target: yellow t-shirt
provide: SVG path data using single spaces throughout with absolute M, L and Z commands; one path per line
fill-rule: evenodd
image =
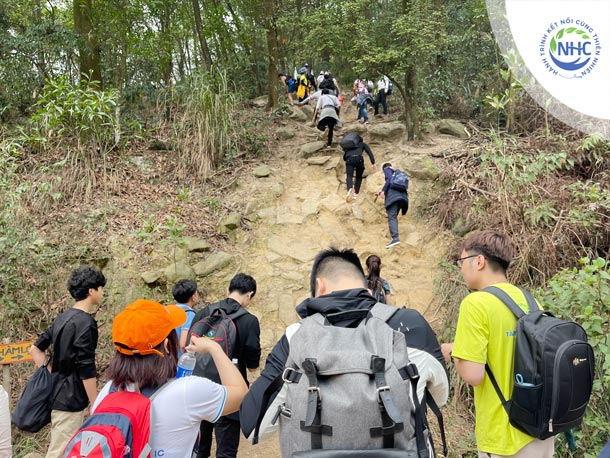
M 498 299 L 488 292 L 472 292 L 461 302 L 452 356 L 461 359 L 489 365 L 505 398 L 510 400 L 513 384 L 513 368 L 515 344 L 516 316 Z M 483 381 L 474 388 L 474 399 L 476 418 L 475 433 L 478 450 L 499 455 L 513 455 L 534 439 L 510 425 L 507 414 L 486 372 Z M 528 311 L 526 299 L 517 287 L 506 282 L 493 285 L 505 291 L 524 311 Z

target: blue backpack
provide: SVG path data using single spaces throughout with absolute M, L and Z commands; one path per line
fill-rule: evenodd
M 297 84 L 298 86 L 298 82 L 296 79 L 292 78 L 287 78 L 287 79 L 286 83 L 289 91 L 291 91 L 296 90 Z
M 393 174 L 391 180 L 390 184 L 390 188 L 402 192 L 407 192 L 409 183 L 408 175 L 404 172 L 398 169 L 396 169 Z

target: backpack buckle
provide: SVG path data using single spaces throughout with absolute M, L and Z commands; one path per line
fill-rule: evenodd
M 318 394 L 318 398 L 321 402 L 321 394 L 320 387 L 318 386 L 308 386 L 307 390 L 311 393 L 312 392 L 317 392 Z M 388 388 L 389 390 L 389 387 Z
M 282 374 L 282 378 L 283 382 L 288 383 L 298 383 L 302 375 L 302 373 L 295 369 L 290 367 L 287 367 Z
M 381 399 L 381 392 L 390 391 L 390 386 L 386 385 L 384 386 L 378 387 L 376 390 L 376 398 L 378 403 L 382 403 L 383 402 Z

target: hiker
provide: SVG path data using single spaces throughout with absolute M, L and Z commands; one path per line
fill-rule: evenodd
M 37 368 L 45 364 L 47 348 L 53 345 L 52 364 L 51 372 L 56 378 L 54 383 L 55 389 L 51 418 L 50 444 L 47 451 L 46 458 L 60 457 L 67 443 L 83 422 L 86 407 L 93 404 L 97 395 L 95 354 L 98 341 L 98 327 L 93 315 L 102 301 L 106 279 L 99 270 L 89 267 L 82 267 L 72 272 L 67 284 L 68 290 L 75 302 L 73 306 L 56 317 L 52 324 L 41 334 L 29 351 Z
M 310 90 L 310 84 L 307 73 L 308 71 L 306 67 L 300 67 L 299 73 L 297 91 L 298 102 L 302 102 L 309 96 Z
M 379 115 L 379 104 L 381 103 L 383 110 L 383 115 L 387 116 L 388 112 L 387 105 L 387 91 L 390 85 L 388 77 L 383 74 L 377 83 L 377 94 L 374 101 L 374 115 L 377 116 Z
M 357 121 L 361 123 L 368 124 L 369 120 L 367 109 L 367 104 L 373 103 L 372 97 L 365 88 L 365 90 L 359 93 L 356 98 L 356 105 L 358 110 Z
M 313 88 L 314 92 L 318 90 L 317 82 L 315 77 L 312 72 L 314 71 L 310 69 L 310 68 L 309 64 L 305 63 L 304 66 L 306 69 L 306 73 L 310 88 Z
M 362 181 L 364 170 L 364 162 L 363 151 L 366 152 L 369 158 L 374 172 L 378 169 L 375 163 L 375 158 L 369 145 L 365 143 L 360 135 L 355 132 L 348 132 L 341 141 L 340 145 L 344 151 L 343 158 L 346 164 L 346 185 L 347 187 L 346 202 L 355 201 L 358 197 Z M 354 171 L 356 174 L 355 184 L 353 184 Z
M 184 350 L 187 344 L 187 336 L 195 314 L 194 307 L 199 301 L 199 295 L 197 289 L 197 284 L 195 281 L 187 279 L 181 279 L 172 287 L 172 294 L 177 306 L 184 310 L 187 315 L 187 319 L 184 324 L 176 329 L 177 336 L 179 341 L 179 351 L 178 356 L 180 356 Z
M 385 163 L 382 167 L 385 179 L 385 183 L 378 195 L 384 198 L 384 204 L 388 219 L 389 230 L 391 238 L 391 242 L 384 247 L 389 248 L 400 244 L 398 225 L 398 216 L 400 211 L 404 216 L 407 212 L 409 207 L 408 192 L 405 190 L 396 189 L 392 184 L 394 176 L 395 170 L 390 163 Z
M 339 112 L 339 102 L 336 96 L 329 94 L 329 89 L 325 88 L 322 91 L 322 95 L 318 100 L 313 115 L 312 123 L 314 124 L 319 113 L 320 119 L 317 124 L 318 130 L 322 131 L 319 138 L 322 140 L 326 139 L 328 148 L 330 148 L 332 144 L 334 128 L 340 123 Z
M 332 78 L 331 77 L 329 72 L 325 72 L 323 78 L 322 82 L 319 84 L 319 88 L 322 89 L 327 89 L 331 95 L 337 96 L 338 95 L 338 91 L 336 86 Z
M 324 75 L 326 73 L 322 70 L 321 70 L 316 80 L 319 88 L 320 83 L 324 80 Z
M 260 342 L 260 328 L 258 319 L 246 310 L 256 293 L 257 289 L 256 281 L 252 276 L 242 273 L 238 273 L 231 279 L 228 289 L 228 297 L 219 302 L 209 305 L 197 313 L 193 321 L 195 323 L 212 314 L 218 309 L 222 309 L 229 317 L 233 316 L 233 320 L 237 335 L 234 352 L 230 357 L 238 368 L 242 378 L 247 385 L 247 371 L 253 371 L 259 367 L 261 351 Z M 240 438 L 240 428 L 239 413 L 227 416 L 223 416 L 214 423 L 209 421 L 202 421 L 200 429 L 200 439 L 197 458 L 206 458 L 210 456 L 212 441 L 212 432 L 215 432 L 216 442 L 216 457 L 221 458 L 236 457 Z M 198 375 L 197 365 L 193 375 Z
M 507 306 L 494 296 L 481 290 L 494 285 L 505 292 L 527 313 L 528 307 L 524 294 L 507 280 L 506 272 L 513 257 L 513 246 L 508 236 L 491 230 L 484 230 L 468 237 L 462 242 L 460 258 L 456 260 L 467 287 L 472 291 L 461 301 L 454 343 L 443 344 L 442 348 L 446 361 L 453 359 L 456 371 L 465 382 L 474 387 L 475 423 L 475 433 L 479 457 L 549 458 L 553 456 L 554 446 L 553 436 L 543 441 L 534 438 L 512 426 L 486 371 L 486 364 L 490 367 L 502 392 L 510 394 L 513 384 L 513 362 L 515 351 L 515 338 L 516 318 Z
M 287 446 L 292 448 L 293 437 L 285 437 L 291 430 L 283 430 L 283 422 L 291 415 L 295 428 L 291 431 L 307 444 L 305 448 L 310 450 L 315 434 L 305 433 L 298 425 L 304 415 L 296 413 L 296 405 L 291 414 L 287 402 L 288 384 L 294 382 L 297 377 L 293 370 L 286 371 L 286 364 L 296 348 L 292 347 L 298 336 L 306 339 L 303 321 L 288 327 L 269 355 L 260 377 L 253 383 L 240 408 L 242 431 L 254 443 L 279 429 L 283 456 L 293 456 L 283 450 Z M 368 316 L 376 302 L 367 290 L 363 269 L 356 253 L 350 249 L 340 250 L 332 248 L 319 252 L 314 261 L 310 279 L 311 296 L 296 307 L 296 311 L 301 318 L 311 321 L 312 316 L 333 320 L 333 327 L 348 328 L 363 324 L 363 317 Z M 391 317 L 379 323 L 384 329 L 390 328 L 403 334 L 408 348 L 408 357 L 415 365 L 419 373 L 419 382 L 417 386 L 417 399 L 422 400 L 425 389 L 439 406 L 445 404 L 448 396 L 448 376 L 437 339 L 426 320 L 415 309 L 401 309 L 380 305 L 384 311 L 390 310 Z M 333 448 L 353 448 L 351 440 L 360 448 L 382 448 L 383 439 L 379 436 L 372 438 L 368 426 L 358 423 L 360 419 L 374 415 L 375 423 L 381 425 L 382 414 L 372 392 L 368 399 L 376 405 L 373 411 L 363 411 L 362 403 L 364 399 L 350 399 L 350 392 L 361 387 L 351 386 L 349 390 L 341 390 L 344 400 L 338 400 L 350 414 L 326 410 L 326 418 L 332 414 L 334 437 L 322 435 L 321 448 L 325 448 L 326 441 L 345 440 L 349 442 L 340 444 L 333 442 Z M 321 404 L 335 400 L 326 389 L 331 378 L 325 378 L 320 383 Z M 299 339 L 300 348 L 315 347 L 318 342 Z M 308 383 L 317 384 L 316 378 L 311 375 L 302 376 L 305 391 Z M 350 347 L 341 347 L 342 355 L 341 362 L 350 358 Z M 399 396 L 409 391 L 409 382 L 403 382 L 405 391 L 399 390 L 393 395 Z M 360 380 L 367 384 L 372 380 L 368 374 Z M 324 353 L 326 348 L 331 352 L 337 348 L 325 347 L 317 350 Z M 297 407 L 300 412 L 307 408 L 307 401 L 303 400 L 305 405 Z M 409 426 L 409 420 L 404 419 L 405 431 Z M 347 312 L 353 316 L 336 315 Z M 370 360 L 364 363 L 370 370 Z M 348 430 L 349 437 L 342 437 Z M 277 422 L 278 412 L 282 418 Z M 317 406 L 315 397 L 312 405 Z M 387 438 L 395 439 L 388 433 Z M 400 408 L 407 407 L 401 403 Z
M 294 105 L 294 101 L 292 97 L 292 94 L 297 92 L 298 83 L 299 82 L 287 73 L 281 74 L 283 73 L 278 73 L 278 77 L 284 88 L 288 99 L 291 105 Z
M 237 411 L 247 388 L 242 376 L 218 344 L 211 339 L 193 337 L 186 350 L 202 354 L 210 354 L 218 370 L 222 385 L 202 377 L 191 376 L 176 378 L 178 341 L 174 330 L 186 321 L 186 312 L 175 305 L 164 306 L 151 300 L 139 299 L 129 305 L 114 318 L 112 329 L 112 337 L 116 350 L 107 370 L 108 381 L 101 391 L 92 409 L 93 413 L 102 400 L 107 396 L 113 386 L 119 390 L 148 392 L 160 389 L 152 401 L 150 431 L 151 456 L 167 458 L 190 458 L 199 429 L 200 422 L 204 420 L 214 422 L 223 416 Z
M 379 256 L 371 255 L 367 257 L 365 262 L 367 273 L 366 279 L 367 281 L 367 286 L 370 291 L 372 296 L 379 302 L 387 304 L 391 304 L 391 292 L 389 283 L 384 279 L 380 277 L 381 263 Z
M 8 395 L 3 386 L 0 385 L 0 458 L 12 458 L 11 426 L 11 420 Z

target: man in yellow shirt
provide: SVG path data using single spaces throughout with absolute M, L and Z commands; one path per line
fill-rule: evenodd
M 522 292 L 507 280 L 506 271 L 513 257 L 512 243 L 507 236 L 490 230 L 474 233 L 463 242 L 460 257 L 456 262 L 469 289 L 474 290 L 461 303 L 454 343 L 441 345 L 446 361 L 453 357 L 456 370 L 463 380 L 474 387 L 474 399 L 476 415 L 475 433 L 479 458 L 552 458 L 554 450 L 554 437 L 542 441 L 534 438 L 512 426 L 497 394 L 485 370 L 485 364 L 489 365 L 506 399 L 511 399 L 513 383 L 512 379 L 515 344 L 516 317 L 497 297 L 481 290 L 492 285 L 501 288 L 527 313 L 528 305 Z

